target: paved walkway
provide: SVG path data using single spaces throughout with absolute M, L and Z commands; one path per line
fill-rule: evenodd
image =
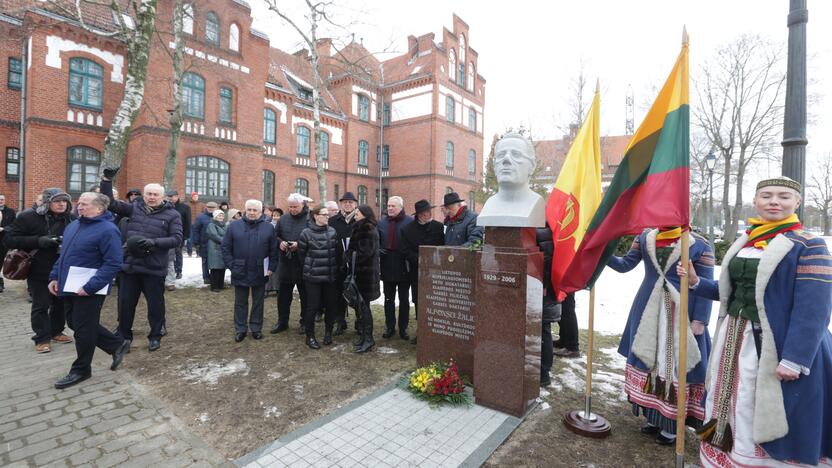
M 250 468 L 267 467 L 352 466 L 381 467 L 475 467 L 481 465 L 520 423 L 520 419 L 476 405 L 469 407 L 443 406 L 434 410 L 424 401 L 415 399 L 405 390 L 396 386 L 390 386 L 354 402 L 235 461 L 235 465 Z
M 29 318 L 30 305 L 25 299 L 25 283 L 6 280 L 6 292 L 0 294 L 0 412 L 0 466 L 99 466 L 142 467 L 156 465 L 167 467 L 190 466 L 219 466 L 229 463 L 191 432 L 156 399 L 123 370 L 112 372 L 108 368 L 111 361 L 109 355 L 98 350 L 93 367 L 93 378 L 63 391 L 54 389 L 53 382 L 66 374 L 75 356 L 74 345 L 54 345 L 52 353 L 41 355 L 34 353 Z

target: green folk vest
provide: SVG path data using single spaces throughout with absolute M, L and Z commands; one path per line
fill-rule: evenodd
M 744 318 L 755 323 L 759 323 L 759 317 L 755 298 L 757 269 L 759 265 L 759 259 L 734 257 L 728 265 L 730 278 L 733 289 L 730 299 L 727 313 L 732 316 Z

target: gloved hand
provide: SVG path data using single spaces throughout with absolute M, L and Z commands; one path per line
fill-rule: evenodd
M 40 236 L 38 239 L 38 244 L 39 248 L 45 249 L 50 248 L 57 248 L 60 244 L 57 238 L 53 236 Z
M 120 168 L 118 167 L 108 167 L 103 169 L 103 177 L 107 180 L 113 180 L 113 179 L 117 174 Z
M 138 241 L 137 244 L 141 249 L 149 251 L 149 250 L 153 249 L 155 245 L 155 241 L 152 239 L 145 238 Z

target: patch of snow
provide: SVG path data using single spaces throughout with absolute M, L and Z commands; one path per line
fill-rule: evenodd
M 245 360 L 238 358 L 230 361 L 226 360 L 213 361 L 209 361 L 203 364 L 197 363 L 188 363 L 185 368 L 179 371 L 179 375 L 185 380 L 192 381 L 192 383 L 203 383 L 209 385 L 216 385 L 221 377 L 237 374 L 248 375 L 249 371 L 249 367 Z
M 608 365 L 614 368 L 623 370 L 626 365 L 626 358 L 618 353 L 618 350 L 615 348 L 604 348 L 599 350 L 607 357 L 608 361 Z
M 296 384 L 294 385 L 293 386 L 293 390 L 296 399 L 301 400 L 305 399 L 304 394 L 304 388 L 302 384 Z
M 207 423 L 210 419 L 207 412 L 202 412 L 196 419 L 196 420 L 202 423 Z
M 543 411 L 549 410 L 551 408 L 549 404 L 545 402 L 542 402 L 540 406 L 540 409 Z
M 268 377 L 273 380 L 277 380 L 282 378 L 282 373 L 278 372 L 273 372 L 268 374 Z
M 386 347 L 378 347 L 377 346 L 376 351 L 383 354 L 395 354 L 400 352 L 400 351 L 394 348 Z
M 551 394 L 546 389 L 542 388 L 540 390 L 540 396 L 545 398 L 546 397 L 547 397 Z
M 265 418 L 274 417 L 278 417 L 282 414 L 278 409 L 276 406 L 270 406 L 272 407 L 264 408 L 263 417 Z

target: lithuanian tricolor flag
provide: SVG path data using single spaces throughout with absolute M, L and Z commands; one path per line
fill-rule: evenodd
M 578 247 L 583 239 L 592 218 L 601 200 L 600 112 L 600 93 L 597 85 L 595 95 L 588 113 L 569 150 L 558 178 L 547 202 L 546 216 L 555 244 L 551 276 L 553 289 L 558 293 L 558 300 L 562 301 L 566 293 L 561 290 L 560 285 L 565 272 L 574 258 Z
M 689 102 L 688 41 L 685 33 L 682 49 L 670 74 L 649 112 L 631 140 L 615 175 L 590 223 L 574 259 L 563 276 L 560 288 L 567 293 L 592 286 L 614 251 L 621 236 L 640 233 L 644 229 L 650 227 L 687 225 L 689 221 Z

